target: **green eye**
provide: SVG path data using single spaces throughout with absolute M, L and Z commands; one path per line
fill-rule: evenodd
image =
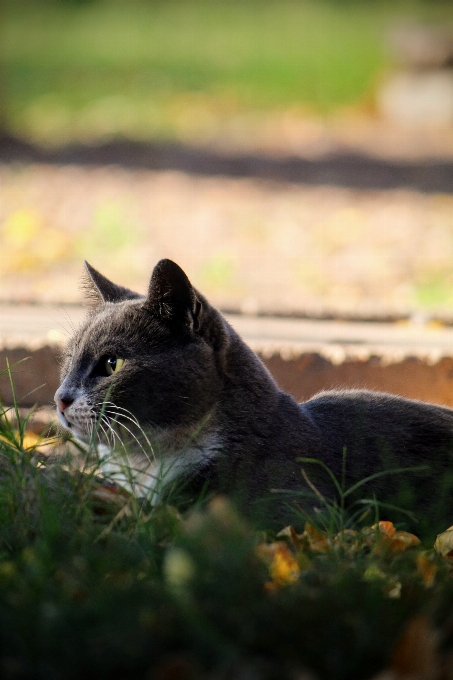
M 111 356 L 106 359 L 105 364 L 105 368 L 108 376 L 118 372 L 122 367 L 125 361 L 121 358 L 116 356 Z

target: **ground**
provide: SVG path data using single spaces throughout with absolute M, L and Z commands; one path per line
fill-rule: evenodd
M 417 308 L 447 308 L 453 298 L 453 262 L 452 131 L 437 130 L 421 137 L 416 130 L 401 131 L 372 121 L 355 126 L 360 132 L 354 142 L 354 120 L 305 135 L 299 134 L 300 148 L 296 156 L 293 142 L 280 140 L 280 149 L 263 148 L 255 139 L 255 147 L 226 151 L 217 146 L 195 148 L 178 144 L 152 144 L 117 142 L 90 147 L 80 145 L 47 152 L 7 137 L 0 149 L 0 215 L 3 256 L 0 263 L 1 299 L 74 301 L 80 298 L 78 283 L 85 258 L 111 278 L 144 292 L 152 266 L 162 257 L 170 257 L 184 267 L 196 286 L 222 307 L 251 311 L 268 310 L 317 312 L 328 309 L 360 313 L 404 312 Z M 391 146 L 376 148 L 378 138 L 394 140 Z

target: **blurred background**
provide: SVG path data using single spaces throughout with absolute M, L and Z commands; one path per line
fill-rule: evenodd
M 224 309 L 257 312 L 376 315 L 422 312 L 449 314 L 453 307 L 453 4 L 448 0 L 49 0 L 2 0 L 0 68 L 0 301 L 78 302 L 83 258 L 117 282 L 145 292 L 152 267 L 162 256 L 177 260 L 197 287 Z

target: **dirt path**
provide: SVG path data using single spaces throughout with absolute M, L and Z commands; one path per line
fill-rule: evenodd
M 169 257 L 182 265 L 195 285 L 219 306 L 255 313 L 260 310 L 301 311 L 313 316 L 325 313 L 371 315 L 404 314 L 420 305 L 441 306 L 448 312 L 453 301 L 453 193 L 426 193 L 405 189 L 382 190 L 358 189 L 324 185 L 316 186 L 251 178 L 211 177 L 179 172 L 102 166 L 0 163 L 0 299 L 21 301 L 76 302 L 80 300 L 79 282 L 85 259 L 117 282 L 145 292 L 153 265 L 162 257 Z

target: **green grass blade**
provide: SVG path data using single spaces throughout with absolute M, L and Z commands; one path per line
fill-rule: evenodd
M 405 468 L 398 468 L 390 470 L 381 471 L 373 474 L 361 480 L 348 489 L 344 494 L 345 498 L 364 485 L 373 480 L 393 474 L 403 474 L 401 473 L 420 471 L 429 469 L 429 465 L 422 465 L 420 466 L 416 466 Z

